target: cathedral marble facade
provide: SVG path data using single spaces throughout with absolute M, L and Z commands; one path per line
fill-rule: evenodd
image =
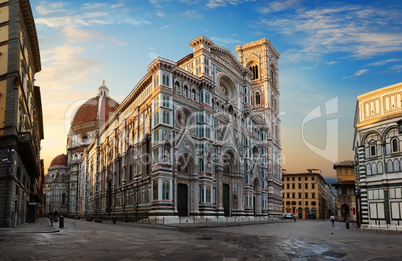
M 218 46 L 205 36 L 200 36 L 189 42 L 193 52 L 177 62 L 158 57 L 148 67 L 147 73 L 114 111 L 94 133 L 91 141 L 80 155 L 77 181 L 76 214 L 83 216 L 114 216 L 127 218 L 192 216 L 197 217 L 238 216 L 278 216 L 282 214 L 281 155 L 280 138 L 278 62 L 279 54 L 268 40 L 264 39 L 237 47 L 238 60 L 229 50 Z

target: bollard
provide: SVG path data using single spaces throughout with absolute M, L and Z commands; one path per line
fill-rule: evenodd
M 346 229 L 349 229 L 349 221 L 344 222 L 346 223 Z
M 64 228 L 64 217 L 61 215 L 59 218 L 59 228 Z
M 113 219 L 113 224 L 116 224 L 116 216 L 113 216 L 112 221 Z

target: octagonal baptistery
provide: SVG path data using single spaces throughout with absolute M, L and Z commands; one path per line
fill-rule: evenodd
M 109 97 L 109 90 L 106 86 L 103 80 L 103 84 L 99 87 L 97 96 L 92 98 L 87 101 L 77 109 L 74 115 L 69 132 L 67 145 L 67 149 L 70 150 L 69 156 L 71 160 L 76 160 L 80 158 L 85 147 L 89 145 L 93 139 L 94 132 L 100 129 L 117 108 L 119 105 L 116 101 Z

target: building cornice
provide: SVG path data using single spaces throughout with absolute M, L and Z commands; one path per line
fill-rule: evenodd
M 23 18 L 27 29 L 29 42 L 32 52 L 34 63 L 34 72 L 36 73 L 40 71 L 41 71 L 41 65 L 40 56 L 39 45 L 35 24 L 34 19 L 29 1 L 30 0 L 20 0 L 20 3 L 23 14 Z

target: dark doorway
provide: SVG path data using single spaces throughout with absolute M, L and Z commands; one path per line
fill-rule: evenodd
M 347 221 L 349 217 L 349 206 L 347 204 L 343 204 L 341 207 L 341 213 L 342 219 L 343 221 Z
M 223 201 L 224 215 L 226 216 L 230 216 L 230 195 L 229 184 L 223 184 Z
M 178 216 L 188 216 L 188 188 L 186 184 L 183 184 L 179 183 L 177 189 L 177 204 Z

